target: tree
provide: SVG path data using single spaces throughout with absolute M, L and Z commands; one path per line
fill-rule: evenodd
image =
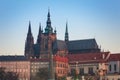
M 0 80 L 5 80 L 5 68 L 1 67 L 0 70 Z
M 71 74 L 72 78 L 72 79 L 77 80 L 75 79 L 80 79 L 80 75 L 78 74 L 77 73 L 75 69 L 72 69 L 71 72 L 70 76 Z
M 64 76 L 60 78 L 62 79 L 60 80 L 67 80 L 65 76 Z
M 14 72 L 10 72 L 9 70 L 9 72 L 5 72 L 5 68 L 1 67 L 0 70 L 0 80 L 18 80 L 18 74 Z
M 18 74 L 17 74 L 14 72 L 7 72 L 6 75 L 6 80 L 18 80 Z
M 49 76 L 48 73 L 48 71 L 49 73 L 48 68 L 40 68 L 39 70 L 33 78 L 33 80 L 47 80 Z

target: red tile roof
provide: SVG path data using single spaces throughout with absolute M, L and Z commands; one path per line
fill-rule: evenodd
M 120 53 L 115 53 L 111 54 L 108 60 L 109 61 L 120 61 Z
M 54 61 L 63 62 L 68 63 L 68 58 L 67 57 L 55 56 L 54 57 Z
M 108 52 L 101 52 L 99 53 L 84 53 L 80 54 L 82 53 L 78 54 L 70 54 L 68 55 L 69 63 L 73 62 L 86 63 L 94 63 L 103 62 L 107 61 L 107 57 L 108 58 L 110 53 Z

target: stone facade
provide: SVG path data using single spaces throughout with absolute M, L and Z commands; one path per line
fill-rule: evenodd
M 95 53 L 97 54 L 91 53 L 83 54 L 85 53 L 81 54 L 74 54 L 68 55 L 70 69 L 70 73 L 72 73 L 73 70 L 77 70 L 78 74 L 81 75 L 93 75 L 97 74 L 101 75 L 101 76 L 106 74 L 108 68 L 107 61 L 108 56 L 109 58 L 110 53 L 108 52 L 102 52 L 98 53 Z
M 7 71 L 16 72 L 19 76 L 19 80 L 30 80 L 30 61 L 28 60 L 23 56 L 0 56 L 0 67 L 6 68 L 4 69 Z
M 117 74 L 120 74 L 120 53 L 114 53 L 112 54 L 111 54 L 108 60 L 108 74 L 115 74 L 113 73 Z
M 53 60 L 54 62 L 54 67 L 53 65 L 55 73 L 57 77 L 60 77 L 67 76 L 68 72 L 68 59 L 66 57 L 54 56 Z M 30 60 L 31 63 L 30 64 L 31 68 L 30 72 L 31 70 L 31 77 L 36 75 L 36 74 L 40 68 L 47 68 L 48 70 L 49 64 L 49 60 L 47 59 L 36 59 L 34 58 Z

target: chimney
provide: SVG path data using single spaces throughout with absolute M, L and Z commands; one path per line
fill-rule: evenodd
M 102 54 L 102 58 L 105 59 L 105 54 Z

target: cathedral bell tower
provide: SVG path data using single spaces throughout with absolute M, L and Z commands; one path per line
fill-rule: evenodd
M 50 12 L 50 10 L 48 10 L 47 20 L 46 25 L 45 32 L 46 34 L 53 33 L 53 29 L 51 25 Z
M 45 26 L 44 32 L 42 32 L 41 40 L 40 47 L 40 57 L 43 58 L 48 58 L 49 56 L 49 52 L 48 52 L 50 48 L 49 49 L 49 45 L 51 45 L 51 49 L 52 49 L 54 41 L 56 40 L 56 28 L 53 32 L 53 29 L 51 23 L 50 14 L 50 10 L 48 10 L 47 19 L 46 24 L 46 28 Z M 37 42 L 38 44 L 40 40 L 38 40 Z M 51 40 L 50 42 L 49 44 L 49 40 Z M 39 39 L 40 39 L 40 38 L 39 37 Z

